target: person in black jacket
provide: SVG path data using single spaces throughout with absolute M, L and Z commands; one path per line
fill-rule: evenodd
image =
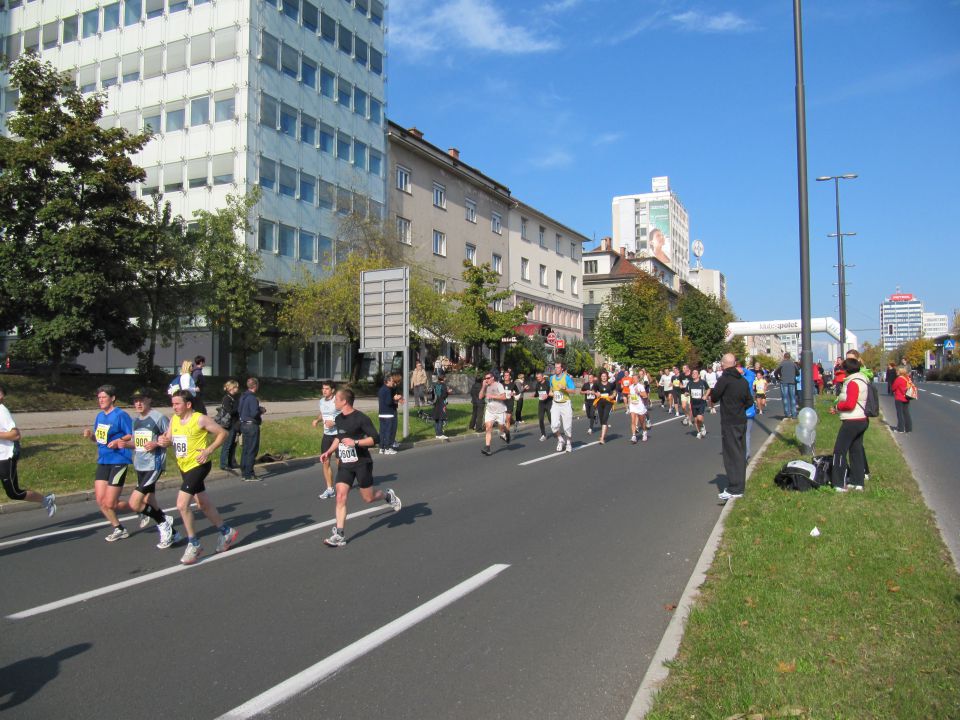
M 549 379 L 543 371 L 537 371 L 535 383 L 533 389 L 538 401 L 538 421 L 541 432 L 540 441 L 545 441 L 547 436 L 545 424 L 545 419 L 550 417 L 553 400 L 550 390 L 550 386 Z
M 718 496 L 724 502 L 730 499 L 742 497 L 745 490 L 746 466 L 745 438 L 747 423 L 746 411 L 754 403 L 749 384 L 736 368 L 736 360 L 733 354 L 727 353 L 721 359 L 722 372 L 714 388 L 709 391 L 709 396 L 713 402 L 720 405 L 721 413 L 721 437 L 723 461 L 728 485 Z
M 230 423 L 229 427 L 224 427 L 227 431 L 227 438 L 221 447 L 220 460 L 220 470 L 236 469 L 238 466 L 236 460 L 237 437 L 240 433 L 239 400 L 239 385 L 236 380 L 230 379 L 224 384 L 223 388 L 226 394 L 221 402 L 220 417 L 229 418 Z
M 446 421 L 447 402 L 450 392 L 445 380 L 445 373 L 440 371 L 433 386 L 434 403 L 431 415 L 435 425 L 435 438 L 439 440 L 448 440 L 448 438 L 444 433 L 444 425 Z
M 480 431 L 483 430 L 482 421 L 485 403 L 479 398 L 479 394 L 482 388 L 483 375 L 482 373 L 475 376 L 475 381 L 469 390 L 472 406 L 472 413 L 469 425 L 470 430 Z

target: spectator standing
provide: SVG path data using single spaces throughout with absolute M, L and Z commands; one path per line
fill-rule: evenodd
M 796 418 L 798 413 L 796 402 L 797 378 L 799 374 L 799 369 L 789 352 L 784 353 L 783 360 L 778 367 L 776 372 L 779 378 L 784 409 L 784 416 L 787 418 Z
M 242 440 L 241 465 L 241 476 L 244 481 L 259 481 L 254 472 L 254 466 L 260 444 L 260 429 L 262 422 L 262 416 L 266 411 L 260 404 L 256 394 L 259 388 L 258 378 L 250 377 L 246 382 L 247 390 L 241 395 L 238 405 L 238 411 L 240 426 L 240 433 Z
M 221 448 L 220 457 L 220 470 L 237 469 L 236 456 L 237 438 L 240 434 L 239 400 L 240 396 L 239 384 L 236 380 L 230 379 L 222 386 L 225 394 L 222 400 L 219 415 L 220 417 L 229 419 L 229 426 L 220 425 L 227 431 L 227 436 Z
M 866 459 L 863 442 L 863 437 L 870 424 L 864 410 L 868 389 L 868 381 L 860 372 L 860 363 L 856 359 L 848 358 L 842 362 L 842 370 L 845 377 L 837 404 L 830 412 L 840 414 L 841 426 L 836 438 L 832 458 L 831 480 L 834 487 L 838 492 L 845 492 L 850 486 L 857 490 L 863 490 L 866 470 Z
M 189 360 L 184 360 L 181 365 L 180 373 L 173 378 L 168 388 L 168 395 L 173 396 L 174 393 L 180 390 L 188 391 L 192 394 L 196 392 L 196 387 L 193 375 L 194 364 Z
M 911 400 L 907 394 L 907 390 L 911 383 L 909 377 L 909 373 L 906 367 L 901 366 L 895 370 L 896 377 L 891 385 L 892 392 L 894 396 L 897 416 L 897 426 L 894 432 L 905 433 L 912 432 L 912 420 L 909 407 Z
M 896 379 L 898 374 L 894 362 L 889 362 L 885 374 L 885 383 L 886 381 L 888 395 L 893 395 L 893 384 Z
M 524 400 L 524 394 L 528 389 L 525 374 L 521 372 L 518 375 L 514 384 L 515 390 L 515 397 L 516 401 L 515 408 L 515 421 L 517 425 L 523 422 L 522 417 L 522 411 Z
M 398 393 L 396 388 L 399 376 L 390 375 L 385 380 L 378 392 L 380 435 L 380 454 L 392 455 L 397 453 L 396 433 L 397 429 L 397 411 L 399 403 L 403 401 L 402 395 Z
M 437 380 L 433 387 L 434 403 L 432 412 L 432 416 L 435 426 L 435 438 L 439 440 L 447 440 L 448 438 L 444 432 L 444 426 L 446 422 L 447 404 L 450 393 L 449 388 L 446 382 L 446 374 L 442 371 L 437 375 Z
M 541 432 L 540 441 L 542 442 L 546 440 L 545 418 L 549 417 L 551 413 L 553 400 L 549 381 L 543 371 L 537 371 L 534 391 L 538 400 L 538 421 Z
M 750 388 L 746 380 L 736 368 L 736 360 L 733 354 L 727 353 L 722 357 L 721 364 L 722 372 L 714 388 L 709 392 L 714 402 L 720 404 L 721 416 L 721 437 L 723 462 L 727 479 L 727 486 L 718 496 L 721 501 L 742 497 L 745 490 L 746 464 L 745 436 L 747 419 L 746 410 L 754 404 Z
M 425 404 L 425 394 L 428 380 L 426 372 L 421 361 L 417 361 L 414 369 L 411 374 L 410 382 L 412 389 L 416 408 L 418 409 Z
M 479 432 L 483 429 L 482 420 L 485 402 L 478 396 L 483 386 L 483 375 L 479 374 L 475 376 L 475 380 L 469 391 L 472 407 L 472 412 L 469 425 L 469 429 Z
M 193 395 L 193 411 L 200 414 L 206 414 L 206 409 L 203 398 L 203 389 L 205 382 L 203 369 L 205 366 L 206 361 L 205 357 L 201 355 L 197 355 L 194 360 L 191 376 L 192 382 L 195 389 Z

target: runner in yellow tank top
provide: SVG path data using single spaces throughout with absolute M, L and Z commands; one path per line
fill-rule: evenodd
M 204 481 L 212 468 L 210 458 L 227 437 L 227 432 L 206 415 L 192 411 L 193 396 L 189 391 L 181 390 L 174 393 L 172 400 L 174 416 L 166 433 L 158 439 L 158 444 L 164 447 L 173 447 L 182 477 L 182 482 L 177 499 L 177 508 L 181 515 L 188 538 L 187 546 L 181 560 L 181 564 L 195 564 L 203 552 L 196 535 L 194 517 L 190 505 L 194 500 L 210 522 L 219 530 L 217 552 L 225 552 L 237 541 L 238 531 L 224 524 L 215 506 L 207 496 Z M 209 433 L 215 436 L 213 442 L 209 442 Z

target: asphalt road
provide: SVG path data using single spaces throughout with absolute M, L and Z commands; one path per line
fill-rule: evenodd
M 924 382 L 917 385 L 921 396 L 909 404 L 913 425 L 913 432 L 905 434 L 894 433 L 894 437 L 900 445 L 924 495 L 928 506 L 932 509 L 957 569 L 960 569 L 960 449 L 957 441 L 960 424 L 960 383 Z M 885 418 L 892 426 L 896 427 L 896 413 L 893 398 L 886 395 L 884 390 L 881 394 L 881 405 Z
M 156 530 L 134 531 L 129 539 L 108 545 L 99 513 L 88 503 L 65 505 L 51 522 L 39 510 L 4 516 L 0 533 L 3 620 L 0 629 L 0 708 L 8 718 L 219 718 L 264 695 L 276 718 L 623 718 L 718 514 L 717 487 L 723 484 L 718 415 L 708 416 L 709 436 L 701 441 L 655 406 L 650 443 L 629 444 L 625 414 L 617 411 L 607 446 L 592 445 L 583 420 L 575 421 L 576 452 L 560 455 L 527 424 L 508 447 L 495 439 L 495 455 L 483 457 L 476 438 L 375 458 L 377 485 L 396 489 L 405 506 L 398 514 L 381 505 L 370 508 L 351 493 L 350 513 L 368 511 L 347 521 L 347 546 L 335 550 L 323 546 L 334 504 L 316 499 L 322 485 L 318 468 L 287 471 L 254 484 L 227 479 L 210 486 L 211 497 L 242 536 L 235 549 L 214 559 L 215 538 L 203 519 L 198 520 L 208 559 L 189 569 L 178 565 L 182 547 L 158 551 Z M 753 447 L 758 449 L 780 416 L 767 414 L 756 422 Z M 302 685 L 277 686 L 307 670 Z M 173 505 L 172 492 L 160 496 L 164 508 Z

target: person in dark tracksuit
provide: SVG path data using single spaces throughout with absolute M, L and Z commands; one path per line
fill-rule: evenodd
M 470 422 L 468 426 L 471 430 L 479 431 L 483 430 L 482 418 L 485 406 L 485 402 L 479 398 L 479 394 L 482 388 L 484 374 L 479 374 L 475 377 L 475 381 L 469 390 L 472 407 L 472 412 Z
M 545 423 L 545 419 L 550 417 L 553 399 L 551 393 L 549 380 L 546 376 L 543 371 L 537 371 L 534 386 L 534 394 L 538 400 L 538 420 L 541 433 L 540 442 L 545 441 L 547 436 Z
M 746 468 L 745 438 L 747 423 L 746 411 L 754 402 L 749 384 L 736 368 L 736 360 L 733 354 L 728 353 L 723 356 L 721 362 L 722 372 L 714 388 L 709 391 L 709 398 L 720 405 L 721 413 L 721 437 L 723 461 L 728 483 L 727 487 L 717 496 L 724 502 L 734 498 L 742 497 L 745 490 Z

